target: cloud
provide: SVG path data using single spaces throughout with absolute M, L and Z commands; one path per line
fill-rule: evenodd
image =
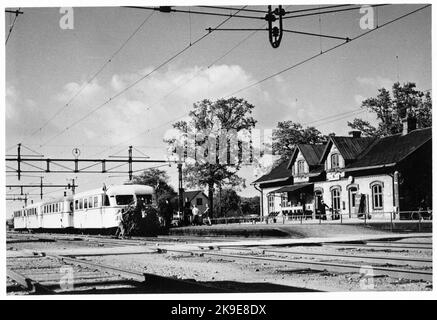
M 384 88 L 388 90 L 390 90 L 393 85 L 394 81 L 388 78 L 386 78 L 379 76 L 375 76 L 377 77 L 357 77 L 356 80 L 362 85 L 369 86 L 377 89 Z
M 354 100 L 357 106 L 361 106 L 362 102 L 366 99 L 363 95 L 357 94 L 355 95 L 354 96 Z
M 96 79 L 95 79 L 89 83 L 85 81 L 79 83 L 75 82 L 70 82 L 64 85 L 61 92 L 54 96 L 55 100 L 64 103 L 68 103 L 74 96 L 74 99 L 89 99 L 103 90 Z M 80 92 L 80 94 L 77 93 Z
M 41 110 L 33 99 L 27 98 L 14 86 L 10 85 L 6 85 L 5 109 L 6 129 L 8 139 L 13 138 L 10 140 L 18 141 L 22 139 L 24 135 L 29 134 L 29 130 L 35 130 L 35 119 L 39 119 Z
M 86 86 L 67 108 L 62 108 L 87 82 L 68 82 L 62 86 L 62 90 L 51 97 L 42 109 L 30 103 L 25 107 L 29 110 L 29 115 L 13 114 L 15 108 L 8 107 L 8 112 L 17 125 L 17 133 L 24 128 L 23 123 L 31 123 L 26 128 L 33 131 L 49 119 L 59 110 L 61 111 L 31 142 L 39 144 L 44 143 L 54 137 L 48 144 L 83 145 L 101 145 L 105 146 L 118 145 L 149 145 L 153 146 L 162 145 L 165 132 L 170 128 L 172 123 L 185 118 L 195 102 L 205 99 L 213 100 L 224 97 L 255 82 L 254 77 L 240 66 L 223 64 L 208 68 L 201 66 L 160 69 L 139 82 L 140 78 L 154 69 L 147 67 L 135 72 L 113 74 L 105 79 L 96 79 Z M 273 87 L 261 85 L 239 92 L 236 96 L 243 98 L 255 106 L 253 117 L 258 120 L 257 128 L 270 128 L 276 125 L 278 119 L 286 119 L 299 114 L 297 121 L 305 121 L 304 117 L 311 116 L 311 110 L 307 109 L 305 104 L 297 103 L 287 82 L 279 81 Z M 14 88 L 10 87 L 7 96 L 11 102 L 17 100 Z M 119 92 L 139 80 L 136 85 L 117 97 Z M 116 96 L 113 100 L 107 103 L 108 98 Z M 298 108 L 306 108 L 298 112 Z M 91 115 L 83 118 L 87 114 Z

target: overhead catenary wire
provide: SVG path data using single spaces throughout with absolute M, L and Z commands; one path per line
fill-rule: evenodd
M 192 10 L 174 9 L 170 7 L 163 7 L 166 8 L 160 7 L 154 7 L 134 6 L 126 6 L 126 8 L 158 11 L 168 13 L 172 12 L 177 13 L 193 14 L 204 15 L 212 16 L 231 17 L 237 18 L 254 19 L 264 19 L 264 17 L 257 16 L 253 16 L 239 15 L 237 14 L 242 10 L 238 9 L 237 13 L 231 14 L 217 13 L 213 12 L 199 11 Z
M 157 101 L 153 103 L 153 105 L 161 101 L 169 96 L 181 88 L 185 86 L 199 76 L 201 72 L 212 67 L 216 63 L 221 60 L 248 40 L 258 32 L 264 29 L 260 29 L 267 25 L 267 22 L 265 22 L 256 29 L 241 40 L 239 42 L 217 58 L 212 62 L 205 68 L 200 69 L 189 79 L 183 82 L 168 93 L 162 97 Z M 103 153 L 107 150 L 113 149 L 115 147 L 127 142 L 155 129 L 160 128 L 172 122 L 180 119 L 184 117 L 185 113 L 180 116 L 174 119 L 157 126 L 158 127 L 150 128 L 133 136 L 132 136 L 127 139 L 108 148 L 102 151 L 95 154 L 95 155 L 99 155 Z
M 281 70 L 258 81 L 248 86 L 242 88 L 232 93 L 223 97 L 229 97 L 250 88 L 295 68 L 308 62 L 324 54 L 339 48 L 351 42 L 359 39 L 373 32 L 402 19 L 415 13 L 425 9 L 431 5 L 426 5 L 419 8 L 397 17 L 390 20 L 380 25 L 378 29 L 372 29 L 363 33 L 352 38 L 348 41 L 334 46 L 318 54 L 314 55 L 299 62 L 293 65 Z M 188 113 L 185 113 L 177 117 L 153 128 L 148 129 L 145 131 L 129 139 L 133 139 L 141 135 L 166 125 L 169 123 L 176 121 L 188 115 Z
M 361 6 L 356 6 L 356 7 L 340 9 L 332 10 L 326 10 L 318 12 L 309 13 L 297 14 L 288 16 L 284 16 L 283 19 L 287 19 L 298 18 L 313 16 L 317 15 L 328 14 L 343 12 L 360 9 L 363 7 Z M 390 4 L 380 4 L 376 5 L 370 5 L 370 7 L 376 7 L 387 6 Z
M 296 68 L 325 54 L 335 50 L 372 33 L 377 30 L 384 28 L 384 27 L 402 19 L 415 13 L 425 9 L 431 5 L 426 5 L 419 8 L 397 17 L 386 22 L 380 25 L 379 28 L 371 29 L 367 31 L 349 39 L 350 40 L 333 46 L 328 49 L 317 54 L 311 56 L 297 63 L 287 67 L 266 77 L 251 84 L 235 91 L 225 96 L 225 97 L 229 97 L 255 86 L 256 86 L 266 81 L 286 72 Z
M 197 7 L 204 8 L 218 9 L 225 10 L 234 10 L 236 9 L 231 7 L 215 6 L 199 6 Z M 317 10 L 320 8 L 306 8 L 304 9 L 294 10 L 290 11 L 286 11 L 285 14 L 301 12 L 304 12 Z M 332 9 L 340 7 L 350 6 L 352 4 L 345 4 L 341 5 L 335 5 L 322 7 L 319 9 Z M 250 9 L 247 8 L 241 11 L 249 12 L 253 12 L 266 14 L 267 12 L 266 10 Z
M 351 8 L 342 8 L 331 10 L 325 10 L 318 12 L 309 12 L 306 11 L 310 11 L 318 10 L 318 8 L 303 9 L 294 11 L 285 12 L 283 19 L 297 18 L 306 17 L 325 14 L 329 14 L 360 9 L 363 6 L 356 6 Z M 175 13 L 196 14 L 210 16 L 229 16 L 230 14 L 221 13 L 205 11 L 196 11 L 190 10 L 174 9 L 170 6 L 162 7 L 155 7 L 133 6 L 125 6 L 128 8 L 147 10 L 151 10 L 163 12 L 168 13 L 174 12 Z M 237 18 L 265 20 L 265 16 L 239 15 L 234 14 L 233 17 Z M 389 4 L 378 4 L 376 5 L 370 5 L 373 7 L 386 6 Z M 322 7 L 328 9 L 332 9 L 333 6 Z M 339 5 L 339 7 L 348 6 L 350 5 Z M 292 14 L 294 15 L 287 16 L 287 14 Z M 261 13 L 267 13 L 266 11 Z M 307 13 L 303 13 L 301 12 L 308 12 Z
M 166 65 L 189 49 L 207 37 L 212 33 L 208 32 L 196 39 L 192 44 L 185 47 L 169 58 L 160 64 L 152 70 L 124 88 L 120 91 L 112 96 L 104 102 L 91 110 L 83 116 L 72 123 L 61 131 L 50 138 L 40 145 L 41 147 L 52 141 L 73 127 L 87 118 L 91 115 L 111 102 L 148 77 L 152 74 L 159 70 Z M 231 19 L 234 16 L 232 15 L 217 25 L 217 28 L 221 26 Z
M 116 51 L 109 56 L 109 57 L 102 65 L 78 90 L 70 99 L 47 120 L 44 123 L 44 124 L 34 131 L 29 135 L 33 135 L 39 132 L 43 129 L 54 119 L 62 112 L 68 107 L 72 105 L 71 104 L 81 93 L 87 86 L 91 84 L 93 80 L 97 78 L 100 73 L 110 64 L 115 57 L 128 43 L 142 28 L 149 20 L 153 16 L 154 12 L 153 12 L 145 18 L 140 24 L 121 45 Z
M 20 9 L 22 8 L 18 8 L 17 12 L 16 10 L 15 12 L 15 16 L 13 21 L 9 29 L 7 37 L 5 42 L 5 46 L 7 44 L 9 40 L 12 33 L 12 31 L 15 25 L 17 19 L 20 14 Z

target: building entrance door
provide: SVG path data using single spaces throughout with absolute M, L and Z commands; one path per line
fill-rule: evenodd
M 349 189 L 349 216 L 351 219 L 353 213 L 354 215 L 356 212 L 356 199 L 357 189 L 356 187 L 352 187 L 350 188 Z

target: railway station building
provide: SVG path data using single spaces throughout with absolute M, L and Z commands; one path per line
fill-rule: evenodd
M 291 157 L 282 161 L 267 174 L 260 177 L 252 184 L 260 191 L 261 203 L 261 214 L 263 218 L 282 219 L 316 219 L 325 218 L 329 219 L 368 218 L 385 220 L 390 219 L 408 219 L 418 210 L 432 210 L 432 128 L 417 129 L 414 121 L 404 119 L 403 124 L 403 132 L 381 138 L 362 137 L 358 131 L 352 131 L 350 136 L 331 136 L 326 144 L 297 144 Z M 326 209 L 326 216 L 321 215 Z

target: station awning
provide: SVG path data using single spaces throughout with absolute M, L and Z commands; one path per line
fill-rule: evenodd
M 275 190 L 274 190 L 268 193 L 270 194 L 273 193 L 280 193 L 297 191 L 298 190 L 309 187 L 315 185 L 312 183 L 307 183 L 303 184 L 298 184 L 289 186 L 285 186 Z

